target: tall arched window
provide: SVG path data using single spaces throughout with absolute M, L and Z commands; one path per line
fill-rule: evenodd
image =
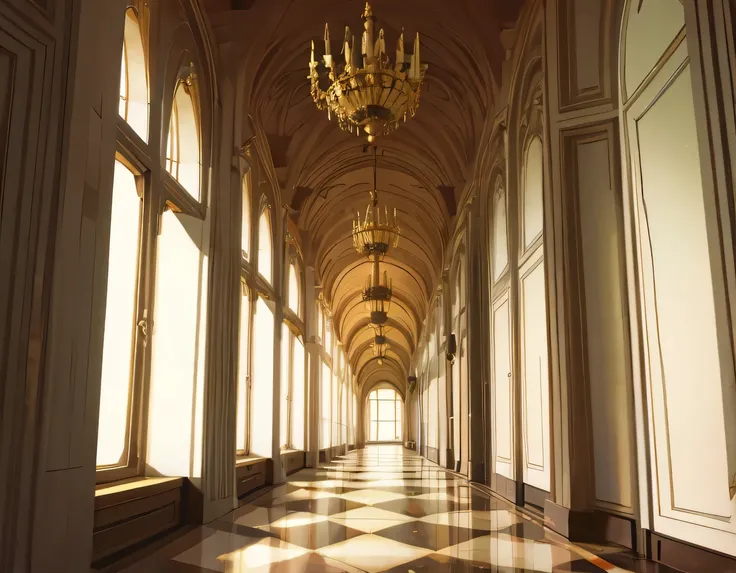
M 295 263 L 291 263 L 289 268 L 288 289 L 288 304 L 290 309 L 298 316 L 300 315 L 301 300 L 299 272 Z
M 493 216 L 492 260 L 493 276 L 494 282 L 500 278 L 508 267 L 508 252 L 507 219 L 506 194 L 500 176 L 497 181 L 493 197 Z
M 261 214 L 259 221 L 258 259 L 257 265 L 259 274 L 271 284 L 273 279 L 272 274 L 272 235 L 270 211 L 267 207 Z
M 200 141 L 196 108 L 193 96 L 194 88 L 190 79 L 186 79 L 177 84 L 172 104 L 167 147 L 167 157 L 166 166 L 167 170 L 193 198 L 199 201 L 201 197 L 200 182 L 201 172 Z
M 542 140 L 537 136 L 533 136 L 529 142 L 525 156 L 523 194 L 523 251 L 532 246 L 543 230 L 543 149 Z
M 121 69 L 119 114 L 141 138 L 144 142 L 148 140 L 148 117 L 149 113 L 147 69 L 141 30 L 135 9 L 130 7 L 125 14 L 125 22 Z
M 380 388 L 371 392 L 369 396 L 370 428 L 369 426 L 369 440 L 374 442 L 399 441 L 402 439 L 402 409 L 403 403 L 400 395 L 393 388 Z
M 242 231 L 241 244 L 242 256 L 248 259 L 250 251 L 251 217 L 250 183 L 250 175 L 246 174 L 242 179 L 241 187 L 242 195 Z

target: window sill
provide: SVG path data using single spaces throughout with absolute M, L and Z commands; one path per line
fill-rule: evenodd
M 183 485 L 184 478 L 180 477 L 140 477 L 138 478 L 123 480 L 101 484 L 96 487 L 95 494 L 96 499 L 103 499 L 109 496 L 119 497 L 123 498 L 134 497 L 143 490 L 151 490 L 144 492 L 148 495 L 155 493 L 177 488 Z
M 258 456 L 244 455 L 246 456 L 236 456 L 236 467 L 245 467 L 257 464 L 265 461 L 270 458 L 266 458 Z

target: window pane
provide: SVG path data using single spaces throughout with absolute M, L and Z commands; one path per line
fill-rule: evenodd
M 173 102 L 170 126 L 170 138 L 168 147 L 169 171 L 174 177 L 196 200 L 200 200 L 200 143 L 194 104 L 191 97 L 185 88 L 184 83 L 180 82 L 176 90 Z
M 258 271 L 270 284 L 272 281 L 272 241 L 271 230 L 270 213 L 267 208 L 261 215 L 259 221 L 258 265 Z
M 395 418 L 395 405 L 394 401 L 384 401 L 382 400 L 378 402 L 378 421 L 393 421 Z
M 389 388 L 382 388 L 377 391 L 377 397 L 380 399 L 387 399 L 391 400 L 395 399 L 396 394 L 394 390 Z
M 119 114 L 124 120 L 127 116 L 127 102 L 128 98 L 127 91 L 127 79 L 126 56 L 126 52 L 125 45 L 123 45 L 120 80 L 120 90 Z
M 390 422 L 380 421 L 378 423 L 378 441 L 392 441 L 396 439 L 395 432 L 395 425 L 393 421 Z
M 291 446 L 296 449 L 303 450 L 305 446 L 304 441 L 305 377 L 305 352 L 303 343 L 295 336 L 294 345 L 293 378 L 292 385 L 292 398 L 291 411 L 292 415 L 291 430 L 292 439 Z
M 260 297 L 257 304 L 254 327 L 254 345 L 251 420 L 251 453 L 268 457 L 272 456 L 272 422 L 274 391 L 275 382 L 273 365 L 274 357 L 274 316 L 270 306 Z
M 378 439 L 378 426 L 377 422 L 372 421 L 370 424 L 370 440 L 373 441 L 377 441 Z
M 123 58 L 123 65 L 121 69 L 121 83 L 120 88 L 121 102 L 119 108 L 120 115 L 141 138 L 142 140 L 147 141 L 148 131 L 148 95 L 147 68 L 140 27 L 134 10 L 129 8 L 126 12 L 124 35 Z
M 245 451 L 247 445 L 246 441 L 248 397 L 247 381 L 248 365 L 249 358 L 248 347 L 249 342 L 250 306 L 248 295 L 244 294 L 241 301 L 240 318 L 240 333 L 238 379 L 237 402 L 237 417 L 236 450 Z
M 251 221 L 251 208 L 249 182 L 249 175 L 245 175 L 242 180 L 242 225 L 241 248 L 246 258 L 249 254 Z
M 197 366 L 202 367 L 198 353 L 198 325 L 206 323 L 200 312 L 199 302 L 207 298 L 206 289 L 201 287 L 206 264 L 195 240 L 201 238 L 203 223 L 189 216 L 166 211 L 162 217 L 161 233 L 158 238 L 154 320 L 153 329 L 148 457 L 152 467 L 164 475 L 188 475 L 192 446 L 192 417 L 198 377 Z
M 321 407 L 320 411 L 321 425 L 320 447 L 325 448 L 330 447 L 331 431 L 331 371 L 328 365 L 323 362 L 320 383 Z
M 289 283 L 288 298 L 289 308 L 298 315 L 300 310 L 300 299 L 299 276 L 295 265 L 291 264 L 289 268 Z
M 112 205 L 106 311 L 103 349 L 102 378 L 98 432 L 97 466 L 113 465 L 120 462 L 126 446 L 125 442 L 129 424 L 129 403 L 133 372 L 137 286 L 141 201 L 137 194 L 135 177 L 124 165 L 116 161 L 115 166 Z
M 289 397 L 290 363 L 290 354 L 291 332 L 285 324 L 282 324 L 281 363 L 281 384 L 280 393 L 281 397 L 280 418 L 280 445 L 284 448 L 289 446 L 288 425 Z

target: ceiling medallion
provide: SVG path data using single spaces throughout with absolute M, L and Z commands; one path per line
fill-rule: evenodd
M 335 116 L 341 129 L 359 135 L 364 132 L 371 143 L 380 135 L 386 135 L 398 128 L 399 122 L 415 115 L 419 102 L 421 84 L 428 66 L 420 62 L 420 46 L 418 33 L 414 43 L 414 54 L 405 55 L 403 29 L 397 45 L 396 60 L 393 66 L 386 52 L 386 43 L 383 29 L 379 30 L 378 37 L 374 39 L 374 25 L 375 21 L 370 4 L 366 3 L 365 11 L 362 16 L 364 27 L 360 49 L 356 46 L 355 37 L 346 25 L 341 53 L 344 61 L 339 61 L 331 55 L 329 30 L 326 24 L 324 40 L 325 44 L 322 62 L 315 60 L 314 41 L 311 46 L 310 70 L 311 94 L 319 110 L 328 110 L 328 118 Z

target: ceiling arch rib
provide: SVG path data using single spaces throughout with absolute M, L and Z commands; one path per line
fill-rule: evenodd
M 364 0 L 312 0 L 303 3 L 290 0 L 251 0 L 247 10 L 234 10 L 232 0 L 211 0 L 206 3 L 224 67 L 230 66 L 234 84 L 242 87 L 239 99 L 267 138 L 284 203 L 290 207 L 304 238 L 305 257 L 314 267 L 332 309 L 336 330 L 362 383 L 385 380 L 405 389 L 409 360 L 415 349 L 453 227 L 457 200 L 469 178 L 486 118 L 493 105 L 491 94 L 499 82 L 504 53 L 500 31 L 517 17 L 523 0 L 495 0 L 481 3 L 471 0 L 372 0 L 373 12 L 386 34 L 388 51 L 392 54 L 399 32 L 404 27 L 407 51 L 412 51 L 409 39 L 419 32 L 422 44 L 422 60 L 429 64 L 417 115 L 388 137 L 379 138 L 378 183 L 380 204 L 397 209 L 402 232 L 400 243 L 380 265 L 392 277 L 394 293 L 387 336 L 394 351 L 382 365 L 371 359 L 371 333 L 361 293 L 371 266 L 352 248 L 351 225 L 358 211 L 364 214 L 372 181 L 372 157 L 362 149 L 363 140 L 343 132 L 313 105 L 307 78 L 310 40 L 314 40 L 318 52 L 323 49 L 322 35 L 326 21 L 333 33 L 332 53 L 338 53 L 343 27 L 348 24 L 359 40 Z

